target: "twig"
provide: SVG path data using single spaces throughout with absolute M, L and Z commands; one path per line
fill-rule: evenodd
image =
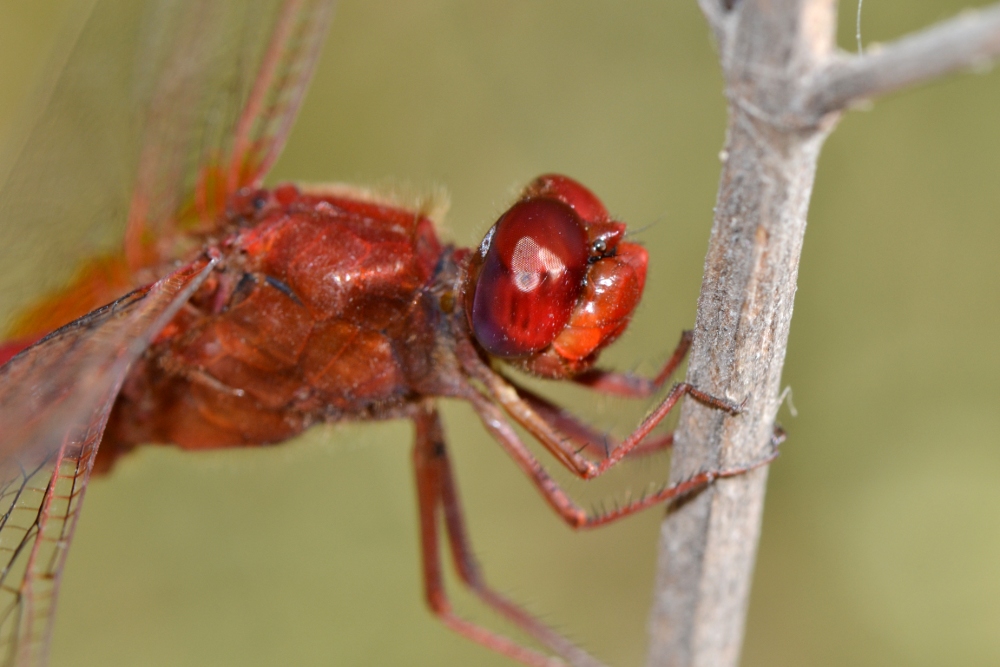
M 806 118 L 817 118 L 827 113 L 841 110 L 860 101 L 933 79 L 955 71 L 986 66 L 1000 55 L 1000 3 L 981 10 L 969 10 L 955 17 L 876 49 L 871 46 L 864 56 L 839 56 L 815 75 L 805 90 L 803 112 Z
M 836 0 L 698 0 L 717 40 L 731 110 L 723 166 L 699 303 L 687 380 L 708 393 L 747 403 L 743 413 L 730 417 L 690 401 L 684 405 L 677 434 L 671 479 L 674 483 L 702 470 L 743 467 L 767 456 L 776 412 L 808 205 L 820 149 L 843 109 L 860 98 L 871 97 L 982 62 L 1000 52 L 1000 6 L 955 19 L 862 56 L 844 56 L 835 49 Z M 673 511 L 663 524 L 657 585 L 651 621 L 650 667 L 730 667 L 738 664 L 764 497 L 766 469 L 720 481 Z

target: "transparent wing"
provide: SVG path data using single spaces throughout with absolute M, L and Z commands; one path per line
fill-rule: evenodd
M 136 81 L 135 54 L 142 50 L 138 28 L 142 19 L 141 3 L 107 3 L 75 17 L 76 30 L 68 28 L 57 42 L 61 45 L 45 69 L 49 72 L 9 137 L 5 137 L 0 156 L 0 324 L 6 330 L 13 316 L 25 306 L 68 282 L 80 257 L 104 253 L 120 247 L 135 170 L 140 124 L 136 99 L 142 92 Z
M 59 580 L 94 458 L 112 406 L 129 367 L 204 280 L 218 260 L 201 259 L 54 332 L 0 367 L 0 664 L 25 666 L 45 664 Z
M 218 211 L 227 192 L 259 181 L 280 151 L 303 96 L 332 14 L 332 0 L 98 0 L 77 11 L 77 30 L 67 30 L 48 68 L 51 72 L 24 113 L 18 129 L 0 150 L 0 332 L 24 306 L 67 283 L 81 257 L 119 252 L 126 230 L 132 269 L 188 251 L 179 247 L 184 224 L 197 225 Z
M 184 253 L 184 233 L 191 230 L 205 231 L 218 221 L 228 196 L 245 186 L 258 186 L 280 153 L 307 88 L 333 13 L 333 0 L 259 0 L 254 3 L 213 4 L 192 2 L 188 12 L 171 18 L 178 24 L 168 30 L 175 45 L 165 62 L 159 65 L 139 163 L 138 179 L 128 221 L 126 252 L 132 266 L 148 265 Z

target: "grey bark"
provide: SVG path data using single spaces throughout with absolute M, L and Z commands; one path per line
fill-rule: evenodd
M 687 380 L 704 391 L 746 404 L 743 413 L 732 417 L 689 400 L 682 409 L 670 481 L 679 482 L 702 470 L 743 468 L 763 459 L 770 453 L 770 438 L 777 409 L 807 211 L 820 150 L 842 111 L 854 103 L 960 69 L 980 66 L 1000 55 L 1000 5 L 965 14 L 862 56 L 851 56 L 835 49 L 836 0 L 698 0 L 714 33 L 725 79 L 730 112 L 721 178 L 699 302 Z M 675 508 L 662 525 L 657 581 L 650 625 L 649 667 L 724 667 L 738 665 L 763 507 L 767 470 L 763 467 L 741 476 L 719 480 L 699 495 Z

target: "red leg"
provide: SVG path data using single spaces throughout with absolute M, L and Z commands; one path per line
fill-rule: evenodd
M 630 374 L 593 368 L 573 378 L 573 382 L 602 393 L 630 398 L 647 398 L 655 394 L 674 373 L 688 353 L 693 340 L 693 330 L 684 330 L 673 353 L 658 374 L 652 379 Z M 580 438 L 575 436 L 574 429 L 588 429 L 572 416 L 540 397 L 531 393 L 512 382 L 524 399 L 531 403 L 535 410 L 556 427 L 573 437 Z M 673 446 L 673 433 L 654 439 L 648 440 L 637 445 L 627 454 L 631 457 L 641 456 L 654 453 Z M 775 424 L 771 444 L 776 447 L 786 439 L 786 433 L 779 424 Z M 607 442 L 608 438 L 602 434 L 580 442 L 593 451 L 593 443 L 603 440 Z M 553 412 L 558 413 L 559 420 L 554 418 Z
M 459 340 L 456 351 L 465 370 L 474 378 L 482 382 L 495 402 L 499 403 L 516 422 L 525 428 L 558 460 L 570 470 L 583 479 L 591 479 L 602 474 L 615 465 L 639 445 L 642 441 L 684 396 L 688 395 L 702 403 L 734 415 L 739 413 L 742 407 L 728 400 L 714 397 L 687 383 L 677 383 L 656 408 L 640 423 L 638 427 L 607 455 L 603 461 L 596 463 L 583 456 L 571 436 L 537 412 L 529 402 L 521 398 L 516 388 L 500 374 L 485 364 L 468 340 Z
M 559 406 L 508 379 L 508 383 L 515 388 L 519 397 L 530 405 L 539 416 L 578 444 L 577 452 L 605 458 L 620 445 L 619 441 L 608 434 L 600 432 L 581 422 L 573 415 Z M 673 433 L 648 438 L 629 452 L 630 458 L 648 455 L 671 447 L 673 442 Z
M 599 369 L 592 369 L 572 378 L 573 382 L 605 394 L 631 398 L 647 398 L 655 394 L 674 373 L 687 355 L 693 340 L 693 331 L 685 330 L 671 356 L 657 375 L 651 379 L 627 373 L 621 373 Z M 611 451 L 619 446 L 618 442 L 607 434 L 595 431 L 558 406 L 509 380 L 519 394 L 544 419 L 581 445 L 579 452 L 586 451 L 591 454 L 607 457 Z M 673 445 L 673 433 L 644 441 L 629 452 L 629 456 L 638 457 L 656 453 Z
M 673 353 L 659 373 L 652 379 L 631 374 L 592 368 L 572 378 L 573 382 L 602 393 L 630 398 L 647 398 L 659 391 L 679 366 L 689 351 L 693 338 L 693 332 L 689 330 L 682 331 L 680 340 Z
M 716 479 L 740 475 L 767 464 L 776 457 L 777 453 L 745 467 L 703 472 L 681 482 L 609 511 L 595 514 L 589 513 L 573 501 L 548 473 L 522 442 L 499 408 L 479 392 L 471 392 L 468 398 L 487 429 L 498 441 L 532 482 L 550 505 L 569 526 L 576 529 L 595 527 L 609 523 L 651 506 L 688 495 L 702 489 Z
M 556 429 L 579 444 L 578 453 L 586 452 L 592 455 L 608 457 L 611 451 L 620 446 L 620 442 L 608 434 L 600 432 L 581 422 L 573 415 L 559 406 L 508 379 L 508 383 L 515 388 L 520 398 L 529 404 L 539 417 L 548 422 Z M 672 447 L 674 439 L 673 432 L 657 436 L 649 436 L 627 453 L 627 458 L 635 458 L 653 454 Z M 782 426 L 776 422 L 771 439 L 772 445 L 777 448 L 788 436 Z
M 485 584 L 469 545 L 456 488 L 451 471 L 438 413 L 427 403 L 415 417 L 416 439 L 414 454 L 418 495 L 425 595 L 430 608 L 449 628 L 486 647 L 532 667 L 555 667 L 565 665 L 562 661 L 526 648 L 507 638 L 457 617 L 452 611 L 445 592 L 440 560 L 438 533 L 438 509 L 442 509 L 453 561 L 460 578 L 481 600 L 540 642 L 578 667 L 601 667 L 599 662 Z
M 674 442 L 674 433 L 672 432 L 660 436 L 649 438 L 637 445 L 627 453 L 627 458 L 633 459 L 654 454 L 672 447 Z

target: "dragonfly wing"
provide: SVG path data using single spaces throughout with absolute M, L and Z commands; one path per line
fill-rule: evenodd
M 333 3 L 325 0 L 295 0 L 284 3 L 274 25 L 270 42 L 259 67 L 252 91 L 243 108 L 234 136 L 233 146 L 229 154 L 229 170 L 227 176 L 227 192 L 232 193 L 244 186 L 258 186 L 280 154 L 305 95 L 333 15 Z
M 16 131 L 0 147 L 0 309 L 0 337 L 26 305 L 67 284 L 81 257 L 119 253 L 124 233 L 132 270 L 156 264 L 160 259 L 187 256 L 183 232 L 195 225 L 210 226 L 226 195 L 241 186 L 258 183 L 278 155 L 302 99 L 332 15 L 333 0 L 146 0 L 98 0 L 71 4 L 74 14 L 46 70 L 48 74 L 23 112 Z
M 135 54 L 145 48 L 140 42 L 141 3 L 103 3 L 88 12 L 79 11 L 56 43 L 64 46 L 49 59 L 47 74 L 13 126 L 17 129 L 0 146 L 0 286 L 0 337 L 24 306 L 67 283 L 81 257 L 106 253 L 120 248 L 138 153 L 140 128 L 134 100 L 138 94 Z M 74 8 L 91 8 L 94 2 L 73 4 Z
M 153 284 L 140 289 L 53 332 L 0 367 L 0 661 L 1 665 L 38 666 L 46 661 L 58 583 L 94 458 L 114 401 L 129 368 L 213 269 L 218 259 L 206 258 L 184 267 Z
M 219 219 L 228 197 L 244 186 L 258 186 L 280 153 L 302 101 L 333 14 L 333 0 L 257 0 L 251 3 L 186 2 L 187 9 L 162 28 L 174 46 L 152 77 L 158 82 L 152 94 L 126 235 L 126 252 L 133 267 L 148 265 L 184 253 L 184 232 L 192 230 L 208 231 Z

